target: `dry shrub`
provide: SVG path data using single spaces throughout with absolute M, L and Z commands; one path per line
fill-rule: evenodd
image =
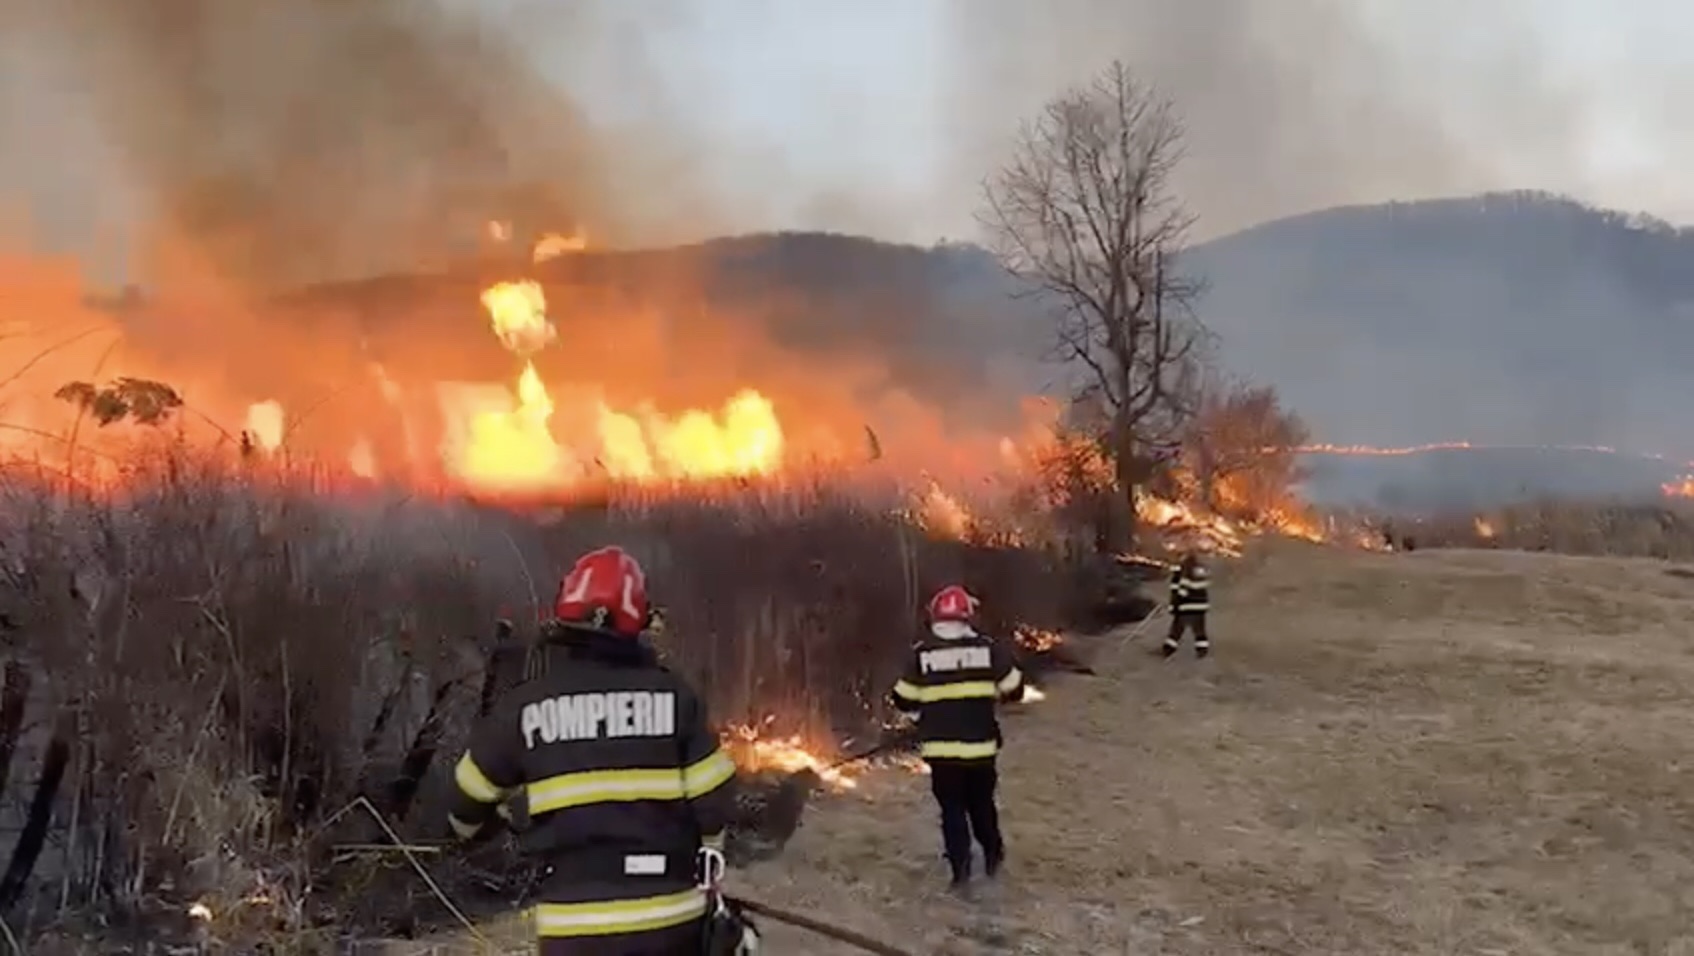
M 1260 522 L 1277 514 L 1291 514 L 1300 510 L 1294 489 L 1304 477 L 1297 452 L 1311 437 L 1302 419 L 1282 405 L 1276 389 L 1228 379 L 1208 383 L 1181 437 L 1177 458 L 1169 470 L 1175 496 L 1195 501 L 1209 512 L 1239 521 Z
M 1419 546 L 1497 548 L 1596 556 L 1645 557 L 1679 561 L 1694 561 L 1694 505 L 1673 501 L 1637 502 L 1587 502 L 1543 500 L 1477 513 L 1465 512 L 1394 524 L 1397 531 L 1415 535 Z
M 561 570 L 583 550 L 616 542 L 642 558 L 669 623 L 663 645 L 668 657 L 707 688 L 716 714 L 737 721 L 776 713 L 791 730 L 843 734 L 873 723 L 878 698 L 913 636 L 922 598 L 941 583 L 958 580 L 983 593 L 996 624 L 1062 625 L 1067 568 L 1039 552 L 930 539 L 883 508 L 816 487 L 780 495 L 722 492 L 693 500 L 611 500 L 536 517 L 462 503 L 415 500 L 383 492 L 336 492 L 175 445 L 136 461 L 117 495 L 98 495 L 65 480 L 14 471 L 0 486 L 0 621 L 9 657 L 31 675 L 22 752 L 4 777 L 14 800 L 25 801 L 57 751 L 69 771 L 47 801 L 53 838 L 11 900 L 0 879 L 0 904 L 21 936 L 74 913 L 98 912 L 157 929 L 161 915 L 183 935 L 243 951 L 261 938 L 299 953 L 330 944 L 312 929 L 352 908 L 392 862 L 339 866 L 327 851 L 326 824 L 340 813 L 335 839 L 384 840 L 363 811 L 345 812 L 361 794 L 407 837 L 439 836 L 445 770 L 477 708 L 493 620 L 527 606 L 544 613 Z M 195 900 L 212 912 L 209 922 L 186 915 Z M 46 828 L 47 811 L 37 807 L 29 816 Z M 11 862 L 30 856 L 20 838 Z

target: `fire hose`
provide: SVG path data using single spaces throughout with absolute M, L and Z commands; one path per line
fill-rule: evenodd
M 910 733 L 896 733 L 863 750 L 851 753 L 829 764 L 823 768 L 825 772 L 836 770 L 844 766 L 866 760 L 872 759 L 898 749 L 910 742 Z
M 1141 636 L 1149 624 L 1162 615 L 1168 608 L 1168 603 L 1160 603 L 1151 611 L 1127 634 L 1120 640 L 1119 647 L 1124 647 Z
M 863 951 L 884 956 L 916 956 L 910 952 L 871 938 L 855 931 L 825 923 L 807 916 L 780 909 L 742 897 L 726 895 L 725 900 L 746 911 L 779 923 L 790 925 L 843 943 Z

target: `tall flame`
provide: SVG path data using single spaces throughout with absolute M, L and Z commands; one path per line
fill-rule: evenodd
M 496 335 L 507 349 L 525 358 L 524 365 L 515 385 L 515 406 L 474 411 L 468 423 L 464 449 L 457 463 L 460 476 L 479 485 L 496 488 L 526 487 L 546 483 L 557 475 L 566 456 L 548 427 L 556 407 L 529 357 L 557 338 L 555 329 L 547 317 L 545 296 L 537 282 L 502 282 L 485 290 L 481 297 Z
M 568 420 L 590 430 L 594 447 L 562 444 L 554 432 L 557 404 L 531 359 L 557 339 L 542 288 L 534 281 L 496 283 L 482 293 L 481 300 L 496 336 L 507 350 L 525 360 L 512 392 L 467 385 L 443 397 L 450 425 L 446 459 L 453 473 L 475 487 L 502 491 L 564 488 L 589 476 L 592 469 L 610 478 L 643 481 L 666 481 L 774 474 L 782 464 L 785 437 L 774 407 L 765 396 L 749 388 L 737 392 L 717 412 L 690 408 L 672 417 L 644 402 L 632 412 L 615 409 L 603 400 L 588 401 L 585 418 L 572 414 Z

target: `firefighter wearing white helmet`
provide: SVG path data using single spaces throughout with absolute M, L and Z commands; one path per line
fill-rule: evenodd
M 1008 649 L 975 630 L 973 623 L 979 601 L 962 586 L 950 585 L 937 592 L 928 604 L 929 633 L 915 645 L 902 678 L 894 686 L 891 699 L 899 709 L 917 714 L 921 756 L 930 767 L 933 792 L 940 809 L 944 851 L 951 870 L 951 887 L 958 893 L 966 890 L 972 877 L 973 840 L 982 847 L 985 875 L 996 877 L 1006 856 L 996 807 L 997 757 L 1002 741 L 995 704 L 1017 700 L 1022 696 L 1023 678 Z

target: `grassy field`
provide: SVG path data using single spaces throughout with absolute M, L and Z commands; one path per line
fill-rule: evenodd
M 1012 855 L 1005 884 L 972 905 L 948 898 L 925 779 L 896 770 L 877 771 L 858 792 L 821 799 L 782 858 L 733 875 L 734 889 L 770 903 L 829 918 L 917 953 L 1336 954 L 1563 954 L 1694 955 L 1694 582 L 1663 563 L 1460 550 L 1383 556 L 1277 543 L 1222 572 L 1214 627 L 1218 651 L 1209 662 L 1152 657 L 1156 632 L 1122 646 L 1114 636 L 1091 641 L 1101 676 L 1059 679 L 1046 700 L 1008 718 L 1002 804 Z M 772 928 L 767 939 L 774 952 L 825 954 L 850 951 L 804 935 Z

